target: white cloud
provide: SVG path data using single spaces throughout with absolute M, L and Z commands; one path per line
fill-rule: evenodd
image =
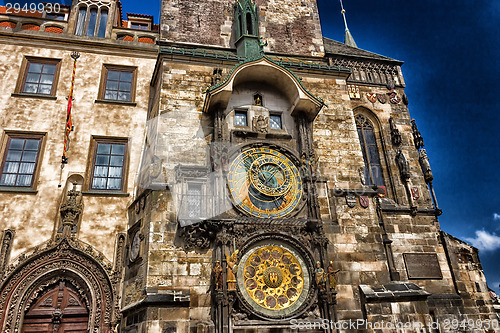
M 500 220 L 500 214 L 494 213 L 493 216 L 493 220 L 498 221 L 496 220 Z
M 487 251 L 492 251 L 500 249 L 500 237 L 495 234 L 491 234 L 484 230 L 478 230 L 474 233 L 476 234 L 476 238 L 465 238 L 465 240 L 472 244 L 472 245 L 480 250 Z

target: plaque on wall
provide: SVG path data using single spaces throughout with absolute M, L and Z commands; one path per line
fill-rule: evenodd
M 442 272 L 441 272 L 437 256 L 437 254 L 433 253 L 405 253 L 403 254 L 408 277 L 410 279 L 442 279 Z

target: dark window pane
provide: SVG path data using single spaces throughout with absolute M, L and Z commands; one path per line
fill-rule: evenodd
M 51 93 L 52 87 L 51 85 L 44 85 L 40 84 L 39 86 L 38 93 L 41 94 L 47 94 L 47 95 Z
M 36 93 L 37 91 L 37 84 L 27 83 L 26 83 L 24 88 L 23 91 L 23 92 L 28 93 Z
M 107 79 L 110 80 L 114 80 L 118 81 L 119 80 L 120 72 L 112 70 L 108 70 Z
M 36 73 L 28 73 L 27 77 L 26 78 L 26 82 L 31 83 L 38 83 L 40 79 L 40 74 Z
M 247 112 L 237 111 L 235 113 L 235 120 L 234 122 L 235 126 L 247 126 Z
M 30 62 L 28 70 L 29 73 L 40 73 L 42 72 L 43 64 L 40 63 Z
M 99 143 L 98 144 L 97 153 L 100 154 L 110 154 L 111 146 L 111 144 Z
M 37 151 L 24 151 L 23 155 L 21 160 L 27 162 L 34 162 L 36 161 Z
M 119 81 L 108 80 L 106 85 L 106 89 L 109 90 L 118 90 Z
M 39 140 L 27 139 L 26 140 L 26 141 L 24 149 L 27 150 L 36 150 L 37 152 L 39 145 Z M 11 146 L 12 148 L 12 143 Z
M 77 26 L 75 31 L 75 35 L 82 36 L 83 34 L 86 16 L 87 10 L 88 9 L 84 6 L 79 9 L 79 10 L 77 22 Z
M 121 71 L 120 81 L 127 82 L 132 82 L 133 73 L 128 71 L 123 71 L 122 73 Z
M 10 141 L 10 143 L 8 149 L 11 149 L 22 150 L 24 146 L 25 140 L 25 139 L 16 138 L 12 138 Z
M 42 74 L 41 76 L 40 83 L 47 84 L 48 84 L 52 85 L 53 81 L 53 75 L 49 74 Z
M 271 129 L 281 129 L 282 127 L 281 116 L 279 115 L 270 115 L 270 125 Z
M 107 10 L 101 10 L 100 20 L 99 25 L 98 33 L 97 37 L 102 38 L 106 37 L 105 36 L 107 22 L 108 14 Z
M 97 10 L 98 9 L 94 8 L 90 10 L 90 14 L 89 21 L 88 25 L 87 36 L 92 37 L 94 36 L 94 34 L 97 18 Z
M 20 161 L 21 159 L 22 151 L 13 150 L 9 150 L 7 154 L 6 160 L 9 161 Z
M 109 156 L 105 155 L 97 155 L 95 164 L 98 165 L 109 165 Z
M 118 100 L 123 101 L 130 101 L 130 93 L 122 92 L 118 92 Z
M 44 64 L 42 72 L 44 74 L 55 74 L 56 65 L 54 64 Z
M 110 163 L 111 166 L 122 166 L 123 164 L 123 156 L 111 156 Z
M 364 133 L 366 142 L 368 145 L 372 144 L 376 144 L 375 137 L 373 131 L 374 130 L 368 129 L 364 129 Z
M 125 145 L 119 144 L 113 144 L 111 154 L 116 155 L 124 155 L 125 149 Z
M 131 83 L 127 82 L 120 82 L 119 90 L 125 92 L 130 92 L 131 90 Z

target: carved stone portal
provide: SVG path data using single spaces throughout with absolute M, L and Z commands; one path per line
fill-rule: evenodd
M 60 283 L 71 286 L 73 301 L 68 301 L 67 305 L 76 304 L 87 309 L 88 313 L 88 319 L 86 323 L 86 331 L 93 332 L 113 332 L 120 315 L 116 310 L 117 290 L 117 285 L 112 283 L 110 277 L 113 273 L 111 264 L 105 260 L 103 255 L 94 251 L 91 246 L 70 238 L 62 238 L 55 242 L 50 242 L 41 250 L 37 250 L 30 254 L 20 256 L 17 262 L 9 266 L 0 285 L 0 298 L 1 310 L 0 314 L 1 332 L 8 333 L 21 331 L 21 326 L 26 310 L 38 307 L 53 308 L 53 314 L 50 325 L 59 325 L 63 323 L 64 313 L 58 314 L 63 308 L 57 306 L 57 296 L 51 301 L 46 300 L 42 295 L 47 295 L 48 289 Z

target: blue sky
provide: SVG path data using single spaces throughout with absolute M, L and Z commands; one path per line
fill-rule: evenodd
M 434 184 L 439 204 L 444 214 L 438 219 L 443 230 L 480 248 L 480 255 L 489 286 L 499 292 L 500 276 L 499 258 L 500 252 L 500 195 L 494 189 L 499 185 L 497 168 L 500 162 L 500 113 L 495 105 L 499 103 L 500 79 L 500 35 L 497 30 L 500 19 L 500 0 L 462 0 L 448 1 L 432 0 L 386 1 L 344 0 L 349 28 L 358 46 L 363 49 L 404 61 L 402 68 L 407 86 L 405 90 L 408 97 L 410 114 L 416 121 L 423 136 L 435 178 Z M 343 42 L 344 28 L 338 0 L 318 0 L 323 35 Z M 146 2 L 124 0 L 124 12 L 152 14 L 158 23 L 160 0 L 150 0 Z

